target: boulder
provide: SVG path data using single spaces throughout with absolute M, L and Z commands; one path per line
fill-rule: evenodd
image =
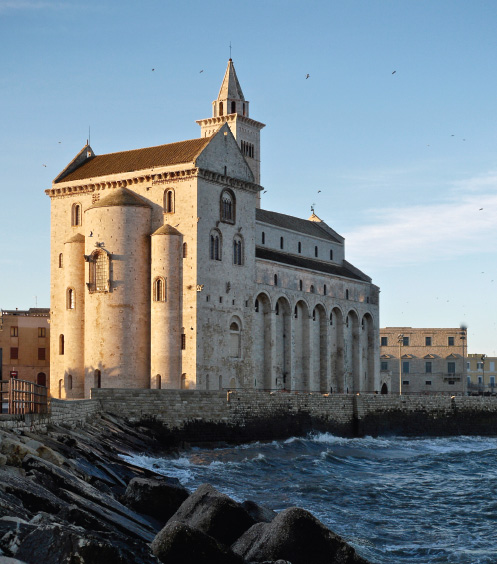
M 226 495 L 219 492 L 209 484 L 203 484 L 192 494 L 186 499 L 169 521 L 178 521 L 200 530 L 223 544 L 230 545 L 248 529 L 255 524 L 254 520 L 241 505 L 230 498 Z
M 289 560 L 292 564 L 366 564 L 368 562 L 358 555 L 353 548 L 340 537 L 331 531 L 310 513 L 300 508 L 290 508 L 280 512 L 271 523 L 258 523 L 241 536 L 231 547 L 234 552 L 248 561 L 260 562 L 265 561 Z
M 227 547 L 222 545 L 213 538 L 199 530 L 177 521 L 169 521 L 167 525 L 158 533 L 151 545 L 152 553 L 162 562 L 166 564 L 184 564 L 188 563 L 203 564 L 243 564 L 243 559 L 235 554 Z
M 125 505 L 136 511 L 149 515 L 153 517 L 162 523 L 166 523 L 188 497 L 190 492 L 180 485 L 179 481 L 172 479 L 133 478 L 129 483 L 124 496 L 122 500 Z
M 256 522 L 263 522 L 267 523 L 272 521 L 277 515 L 276 512 L 251 500 L 247 500 L 242 503 L 242 506 Z
M 6 464 L 19 467 L 22 465 L 22 462 L 27 455 L 32 455 L 37 456 L 37 452 L 22 442 L 11 438 L 4 438 L 1 443 L 0 449 L 2 454 L 3 454 L 7 457 Z

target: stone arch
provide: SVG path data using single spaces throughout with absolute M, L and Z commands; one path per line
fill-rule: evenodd
M 262 389 L 271 389 L 271 304 L 269 296 L 265 293 L 259 293 L 255 300 L 255 308 L 253 320 L 253 328 L 254 342 L 253 344 L 254 358 L 259 360 L 254 363 L 254 376 L 256 383 L 256 387 Z
M 274 371 L 274 380 L 272 387 L 289 390 L 292 388 L 291 373 L 291 320 L 292 312 L 290 304 L 288 300 L 285 296 L 280 296 L 276 302 L 274 316 L 275 329 L 274 336 L 275 334 Z
M 241 319 L 237 316 L 232 316 L 230 320 L 229 327 L 229 356 L 232 358 L 241 358 L 242 354 L 242 324 Z
M 388 387 L 386 383 L 383 383 L 381 389 L 381 394 L 384 395 L 388 394 Z
M 41 372 L 37 374 L 36 383 L 41 386 L 45 386 L 47 385 L 47 381 L 46 374 L 42 372 Z
M 328 359 L 327 347 L 328 341 L 328 327 L 326 310 L 322 304 L 318 303 L 313 310 L 311 328 L 311 337 L 310 342 L 312 361 L 312 375 L 311 379 L 310 390 L 324 392 L 328 391 L 327 375 Z
M 296 390 L 309 391 L 310 387 L 310 379 L 309 368 L 310 364 L 309 343 L 309 326 L 310 322 L 309 315 L 309 308 L 307 302 L 303 300 L 299 300 L 296 304 L 294 310 L 294 351 L 295 355 L 294 364 L 295 369 L 294 378 L 294 386 Z
M 345 335 L 344 330 L 344 317 L 342 311 L 339 307 L 335 306 L 330 313 L 329 321 L 330 327 L 330 350 L 331 378 L 330 389 L 332 388 L 339 393 L 344 393 L 345 389 L 344 368 L 344 352 L 345 354 L 344 339 Z
M 346 384 L 349 390 L 354 393 L 361 391 L 360 366 L 360 331 L 359 317 L 356 310 L 352 309 L 347 312 L 345 327 L 345 364 Z
M 364 391 L 372 393 L 375 389 L 374 366 L 375 343 L 374 332 L 374 321 L 370 313 L 366 313 L 362 318 L 361 343 L 362 368 L 361 373 L 365 374 L 362 383 L 363 387 L 361 391 Z

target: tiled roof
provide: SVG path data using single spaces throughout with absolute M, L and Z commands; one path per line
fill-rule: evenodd
M 201 138 L 183 141 L 152 147 L 95 156 L 87 160 L 79 167 L 67 175 L 57 179 L 57 182 L 64 182 L 104 176 L 114 174 L 137 171 L 157 167 L 168 166 L 182 163 L 193 162 L 211 139 L 209 136 Z
M 298 232 L 326 240 L 336 242 L 341 242 L 326 230 L 320 226 L 320 222 L 311 221 L 279 213 L 261 209 L 256 209 L 256 220 L 264 223 Z
M 258 246 L 256 246 L 256 258 L 268 260 L 295 267 L 298 267 L 325 273 L 363 281 L 371 281 L 367 276 L 362 277 L 357 273 L 347 268 L 347 267 L 299 256 L 288 254 Z

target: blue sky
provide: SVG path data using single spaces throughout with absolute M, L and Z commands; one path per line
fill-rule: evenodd
M 307 218 L 313 203 L 318 215 L 346 238 L 347 259 L 371 276 L 381 290 L 380 326 L 451 327 L 468 326 L 468 351 L 497 355 L 497 22 L 497 2 L 478 0 L 327 1 L 253 0 L 249 3 L 229 1 L 100 1 L 0 0 L 0 209 L 3 232 L 0 241 L 0 308 L 49 306 L 49 199 L 44 190 L 87 141 L 90 126 L 92 148 L 98 154 L 161 144 L 200 136 L 195 120 L 211 116 L 211 102 L 216 98 L 232 47 L 232 57 L 253 118 L 268 124 L 262 132 L 261 182 L 265 189 L 263 208 Z

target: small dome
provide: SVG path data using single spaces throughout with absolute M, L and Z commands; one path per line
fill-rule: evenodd
M 128 206 L 151 207 L 147 202 L 128 189 L 123 187 L 120 187 L 112 190 L 107 196 L 96 202 L 88 209 L 92 209 L 101 207 L 124 206 Z
M 152 235 L 174 235 L 181 236 L 182 234 L 176 229 L 170 225 L 169 224 L 165 224 L 154 232 Z
M 78 233 L 65 242 L 66 243 L 83 243 L 85 242 L 85 238 L 84 235 Z

